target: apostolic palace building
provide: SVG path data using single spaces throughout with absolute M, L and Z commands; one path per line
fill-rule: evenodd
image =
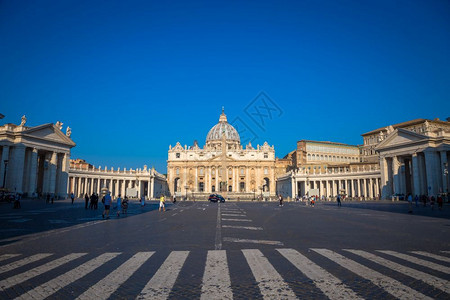
M 411 193 L 415 195 L 429 195 L 448 194 L 449 181 L 448 164 L 450 149 L 450 121 L 417 119 L 376 129 L 362 135 L 363 145 L 353 145 L 324 141 L 299 140 L 293 150 L 282 158 L 275 158 L 275 148 L 266 142 L 262 145 L 241 145 L 239 133 L 227 120 L 223 110 L 218 123 L 209 130 L 203 148 L 196 142 L 191 146 L 182 146 L 178 141 L 174 147 L 169 146 L 166 176 L 151 168 L 125 169 L 102 166 L 95 167 L 81 159 L 71 159 L 71 150 L 75 145 L 68 126 L 63 134 L 63 123 L 59 122 L 27 127 L 27 119 L 23 115 L 20 124 L 4 124 L 0 126 L 0 183 L 3 190 L 19 193 L 30 198 L 49 195 L 59 198 L 66 198 L 71 191 L 78 197 L 108 189 L 115 198 L 119 194 L 152 199 L 162 194 L 204 200 L 213 192 L 234 200 L 248 200 L 262 197 L 272 199 L 279 194 L 288 197 L 316 196 L 331 199 L 339 194 L 356 199 L 386 199 Z

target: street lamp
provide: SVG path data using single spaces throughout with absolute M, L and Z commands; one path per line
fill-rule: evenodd
M 4 160 L 4 168 L 3 181 L 2 188 L 5 188 L 6 176 L 7 167 L 8 163 L 8 160 Z

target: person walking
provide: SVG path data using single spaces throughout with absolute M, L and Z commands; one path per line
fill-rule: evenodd
M 106 219 L 109 219 L 110 206 L 112 201 L 110 194 L 110 192 L 108 192 L 104 197 L 104 210 L 102 216 L 104 219 L 106 214 Z
M 116 202 L 117 200 L 116 204 L 117 212 L 117 217 L 120 217 L 120 213 L 122 209 L 122 202 L 121 195 L 119 194 L 117 199 Z
M 407 199 L 409 207 L 409 209 L 408 213 L 412 214 L 413 213 L 412 206 L 412 195 L 413 194 L 409 193 Z
M 122 203 L 122 212 L 125 216 L 127 214 L 128 204 L 128 200 L 127 196 L 125 196 Z
M 141 207 L 142 209 L 145 205 L 145 197 L 143 194 L 141 197 Z
M 442 195 L 438 195 L 437 198 L 438 209 L 441 210 L 443 209 L 443 200 Z
M 281 194 L 279 194 L 279 206 L 282 207 L 283 205 L 283 198 Z
M 341 207 L 341 197 L 338 193 L 337 197 L 337 201 L 338 207 Z
M 419 196 L 417 195 L 416 194 L 414 199 L 415 201 L 415 206 L 418 207 Z
M 164 212 L 165 212 L 165 198 L 163 194 L 161 194 L 160 199 L 160 203 L 159 210 L 160 212 L 162 207 Z
M 75 197 L 73 191 L 70 195 L 72 205 L 73 203 L 74 205 L 74 201 Z
M 89 199 L 89 197 L 87 193 L 86 192 L 84 196 L 85 200 L 85 209 L 88 209 Z
M 91 209 L 91 211 L 94 207 L 95 197 L 95 193 L 94 191 L 90 197 L 89 209 Z

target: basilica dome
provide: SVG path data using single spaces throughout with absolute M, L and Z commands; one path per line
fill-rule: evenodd
M 240 142 L 240 138 L 238 133 L 236 129 L 230 124 L 227 121 L 226 114 L 225 116 L 224 111 L 223 110 L 221 116 L 220 114 L 219 123 L 212 127 L 208 133 L 206 138 L 206 142 L 216 141 L 220 141 L 222 138 L 222 134 L 226 134 L 225 135 L 226 140 Z

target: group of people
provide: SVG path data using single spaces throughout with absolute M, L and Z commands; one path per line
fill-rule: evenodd
M 127 214 L 128 204 L 128 199 L 126 195 L 123 200 L 120 194 L 119 194 L 116 200 L 116 204 L 113 208 L 117 210 L 117 217 L 120 217 L 120 214 Z M 112 203 L 112 198 L 110 194 L 110 192 L 109 192 L 102 198 L 102 202 L 104 205 L 104 210 L 102 214 L 102 218 L 104 218 L 109 219 L 109 216 Z
M 430 203 L 430 206 L 433 211 L 436 202 L 438 206 L 439 211 L 443 209 L 443 198 L 440 194 L 435 197 L 434 195 L 430 196 L 424 195 L 415 195 L 414 198 L 415 206 L 418 207 L 419 205 L 419 201 L 422 203 L 424 207 L 426 207 L 428 202 Z M 413 197 L 411 193 L 409 193 L 407 197 L 407 200 L 409 204 L 409 213 L 412 213 L 413 209 L 412 210 L 413 204 Z

